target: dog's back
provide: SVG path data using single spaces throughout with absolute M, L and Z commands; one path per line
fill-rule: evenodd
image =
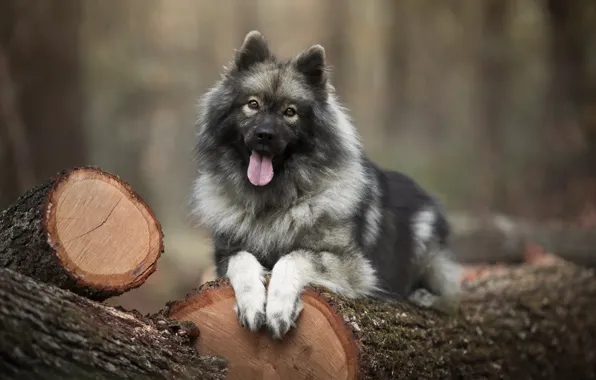
M 377 237 L 363 245 L 364 252 L 377 271 L 379 290 L 375 293 L 380 298 L 392 300 L 408 299 L 423 306 L 433 306 L 444 309 L 444 304 L 453 302 L 459 291 L 459 267 L 452 259 L 448 248 L 449 226 L 439 203 L 426 192 L 411 177 L 399 172 L 386 170 L 365 159 L 371 183 L 368 192 L 377 195 L 365 198 L 361 213 L 361 228 L 360 236 L 366 236 L 365 232 L 376 230 Z M 365 216 L 378 215 L 375 219 Z

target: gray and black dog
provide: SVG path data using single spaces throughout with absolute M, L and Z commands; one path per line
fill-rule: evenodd
M 201 225 L 212 233 L 217 276 L 227 276 L 235 292 L 238 317 L 241 324 L 253 332 L 266 325 L 273 338 L 281 339 L 295 323 L 302 309 L 301 292 L 307 284 L 319 284 L 347 297 L 371 296 L 392 302 L 408 300 L 420 306 L 453 311 L 459 303 L 459 279 L 461 267 L 452 259 L 448 246 L 449 226 L 438 203 L 406 175 L 382 169 L 365 157 L 358 133 L 338 101 L 329 77 L 324 48 L 317 44 L 286 60 L 275 58 L 260 32 L 254 31 L 248 33 L 230 65 L 225 68 L 221 80 L 202 97 L 199 108 L 196 154 L 198 173 L 193 189 L 193 212 Z M 269 287 L 265 288 L 263 276 L 271 272 Z

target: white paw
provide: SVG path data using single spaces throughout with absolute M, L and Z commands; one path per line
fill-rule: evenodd
M 258 331 L 264 324 L 266 319 L 265 314 L 266 290 L 262 282 L 256 282 L 251 285 L 244 285 L 243 288 L 236 292 L 236 301 L 235 310 L 238 316 L 238 320 L 243 327 L 247 328 L 251 331 Z
M 413 291 L 409 296 L 409 301 L 419 306 L 425 308 L 432 308 L 438 300 L 438 296 L 433 294 L 426 289 L 422 288 L 418 288 Z
M 302 300 L 300 296 L 300 292 L 295 288 L 283 283 L 278 285 L 272 282 L 269 288 L 269 294 L 267 299 L 266 312 L 266 320 L 269 333 L 274 339 L 282 339 L 291 327 L 295 327 L 295 323 L 303 307 Z
M 409 301 L 423 308 L 428 308 L 437 310 L 437 311 L 449 314 L 456 313 L 459 306 L 460 297 L 457 293 L 450 295 L 438 296 L 423 288 L 420 288 L 413 291 L 409 296 Z
M 263 269 L 254 256 L 247 252 L 242 251 L 238 253 L 230 259 L 227 273 L 235 293 L 236 303 L 234 309 L 237 313 L 240 324 L 251 331 L 258 331 L 264 324 L 266 319 L 265 314 L 266 290 L 264 283 Z

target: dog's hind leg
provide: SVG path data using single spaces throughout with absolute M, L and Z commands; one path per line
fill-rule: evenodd
M 458 309 L 461 293 L 461 288 L 460 284 L 462 267 L 454 261 L 443 250 L 429 255 L 427 264 L 423 270 L 420 283 L 421 287 L 413 291 L 409 296 L 409 300 L 419 306 L 428 308 L 432 308 L 443 312 L 450 313 L 454 312 Z
M 433 206 L 426 206 L 413 215 L 411 227 L 415 249 L 415 258 L 419 266 L 418 279 L 415 287 L 408 297 L 411 302 L 422 307 L 431 308 L 446 312 L 451 312 L 458 308 L 460 295 L 461 266 L 451 258 L 451 254 L 444 242 L 447 237 L 447 223 L 439 211 Z

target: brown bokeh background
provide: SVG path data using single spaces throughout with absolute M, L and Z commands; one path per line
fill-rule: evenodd
M 145 312 L 153 311 L 198 285 L 211 260 L 209 239 L 188 217 L 189 190 L 194 173 L 192 155 L 197 97 L 213 83 L 249 30 L 260 29 L 278 55 L 288 57 L 317 42 L 325 46 L 336 87 L 363 138 L 367 153 L 381 165 L 408 173 L 434 193 L 449 209 L 471 212 L 500 212 L 535 219 L 587 224 L 594 221 L 596 201 L 596 3 L 592 0 L 458 0 L 339 0 L 317 1 L 232 0 L 228 1 L 188 0 L 4 0 L 0 6 L 0 210 L 6 207 L 24 191 L 62 169 L 85 164 L 97 165 L 118 175 L 133 186 L 153 208 L 164 227 L 166 249 L 156 272 L 144 286 L 112 301 Z

